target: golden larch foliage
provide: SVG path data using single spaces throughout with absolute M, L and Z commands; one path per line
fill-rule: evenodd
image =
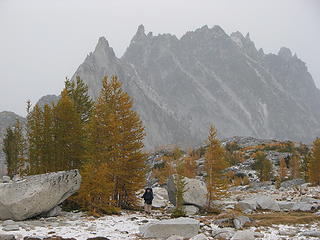
M 208 208 L 210 208 L 211 202 L 213 199 L 217 199 L 225 195 L 225 191 L 227 186 L 228 181 L 223 171 L 228 166 L 227 162 L 225 158 L 225 151 L 220 142 L 217 138 L 217 132 L 215 127 L 211 125 L 208 138 L 208 146 L 205 155 L 205 169 L 207 173 L 206 184 L 207 184 L 208 192 L 207 203 L 208 201 Z
M 320 138 L 317 138 L 313 143 L 312 149 L 311 152 L 311 156 L 309 166 L 309 181 L 315 185 L 320 185 Z

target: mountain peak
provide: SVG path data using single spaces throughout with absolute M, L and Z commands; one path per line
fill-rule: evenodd
M 292 53 L 290 49 L 285 47 L 281 47 L 278 53 L 279 56 L 287 60 L 290 60 L 288 59 L 292 58 Z
M 145 35 L 145 28 L 143 24 L 140 24 L 138 27 L 136 35 Z
M 96 56 L 99 52 L 99 54 L 107 55 L 111 57 L 115 57 L 115 54 L 112 47 L 110 47 L 108 42 L 105 37 L 101 36 L 103 37 L 100 37 L 97 44 L 94 52 Z
M 104 48 L 109 47 L 109 43 L 108 42 L 104 36 L 103 36 L 99 38 L 98 42 L 97 47 L 103 47 Z

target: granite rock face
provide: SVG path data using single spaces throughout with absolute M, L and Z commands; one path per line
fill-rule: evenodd
M 77 191 L 80 187 L 81 177 L 78 170 L 73 170 L 69 171 L 64 171 L 39 175 L 29 176 L 16 182 L 4 183 L 0 184 L 0 219 L 3 220 L 9 219 L 14 220 L 22 220 L 50 212 L 55 207 Z
M 302 141 L 310 141 L 320 133 L 320 92 L 317 88 L 304 62 L 286 48 L 281 48 L 278 54 L 265 54 L 262 49 L 257 50 L 249 35 L 244 37 L 239 31 L 228 36 L 218 25 L 211 28 L 205 26 L 194 31 L 188 32 L 179 39 L 175 35 L 163 34 L 155 36 L 151 33 L 146 34 L 143 26 L 141 25 L 121 59 L 117 57 L 105 38 L 100 38 L 94 51 L 88 55 L 84 62 L 79 66 L 72 79 L 79 75 L 88 85 L 90 94 L 94 99 L 98 97 L 103 76 L 116 74 L 123 83 L 124 88 L 134 100 L 134 107 L 140 115 L 146 127 L 146 147 L 151 148 L 168 144 L 176 144 L 187 146 L 199 144 L 206 138 L 209 124 L 214 123 L 222 136 L 227 137 L 238 135 L 252 136 L 262 138 L 269 138 L 288 139 Z

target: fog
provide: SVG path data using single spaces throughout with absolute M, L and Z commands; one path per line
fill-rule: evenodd
M 187 0 L 163 0 L 159 1 L 149 0 L 51 0 L 0 0 L 0 112 L 6 110 L 15 112 L 21 115 L 25 115 L 25 103 L 28 98 L 34 103 L 42 96 L 48 94 L 59 94 L 64 84 L 65 77 L 71 77 L 88 53 L 93 50 L 100 36 L 105 36 L 114 50 L 117 56 L 121 57 L 136 31 L 139 24 L 144 24 L 147 32 L 151 30 L 154 34 L 165 33 L 171 33 L 180 37 L 187 31 L 194 30 L 204 25 L 212 26 L 219 25 L 229 34 L 238 30 L 244 34 L 249 33 L 257 48 L 263 48 L 266 53 L 277 53 L 281 46 L 287 46 L 305 62 L 318 87 L 320 86 L 320 25 L 320 1 L 316 0 L 260 0 L 226 0 L 222 1 L 208 0 L 191 1 Z

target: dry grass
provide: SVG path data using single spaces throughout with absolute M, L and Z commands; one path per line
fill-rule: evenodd
M 268 213 L 252 214 L 247 216 L 253 220 L 255 220 L 249 225 L 254 226 L 268 226 L 282 224 L 290 225 L 295 224 L 307 224 L 313 222 L 320 222 L 320 216 L 318 216 L 313 213 L 308 213 L 298 212 L 286 213 L 280 212 L 278 213 Z

